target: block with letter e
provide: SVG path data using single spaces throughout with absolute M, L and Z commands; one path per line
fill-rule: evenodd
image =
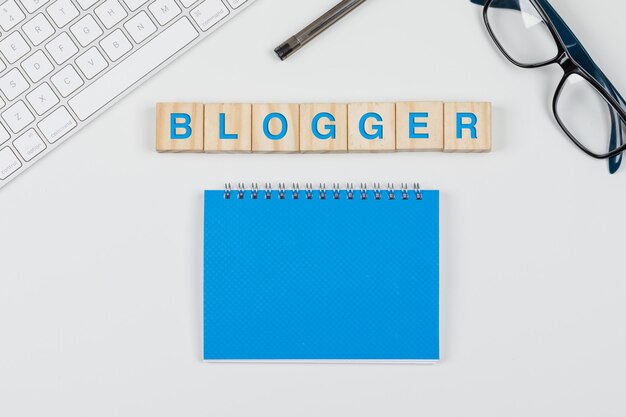
M 445 139 L 444 152 L 490 152 L 492 147 L 491 136 L 491 103 L 485 102 L 467 102 L 465 103 L 457 102 L 455 103 L 445 103 L 444 108 Z
M 443 102 L 398 102 L 396 106 L 396 151 L 436 151 L 441 152 L 444 148 L 444 106 Z
M 156 132 L 156 147 L 158 152 L 203 152 L 204 148 L 204 105 L 193 103 L 157 103 Z

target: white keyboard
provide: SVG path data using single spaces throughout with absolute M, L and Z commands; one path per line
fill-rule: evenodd
M 16 177 L 153 74 L 251 4 L 253 0 L 1 0 L 0 2 L 0 188 Z

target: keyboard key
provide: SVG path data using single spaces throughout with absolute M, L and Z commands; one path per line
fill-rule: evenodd
M 208 30 L 224 18 L 230 13 L 227 7 L 223 4 L 221 0 L 206 0 L 199 5 L 199 6 L 192 10 L 191 15 L 203 32 Z
M 136 43 L 141 43 L 157 30 L 156 26 L 154 24 L 148 16 L 145 11 L 142 11 L 125 23 L 124 26 L 131 36 Z
M 15 148 L 25 161 L 27 162 L 31 160 L 39 154 L 45 150 L 46 146 L 43 141 L 35 131 L 34 129 L 29 129 L 23 134 L 14 141 L 13 144 Z
M 33 44 L 33 45 L 37 46 L 54 34 L 54 29 L 50 23 L 42 13 L 40 13 L 33 18 L 22 26 L 23 31 Z
M 62 64 L 65 62 L 78 52 L 78 48 L 65 31 L 47 44 L 46 48 L 50 54 L 57 64 Z
M 12 174 L 21 168 L 22 164 L 17 157 L 9 147 L 6 147 L 0 150 L 0 180 L 4 180 L 8 178 Z
M 14 32 L 7 36 L 4 40 L 0 41 L 0 50 L 10 64 L 14 63 L 29 52 L 30 48 L 22 36 L 19 32 Z
M 95 9 L 96 14 L 107 29 L 110 29 L 118 23 L 128 15 L 125 10 L 118 0 L 106 0 L 104 3 L 97 7 Z
M 32 14 L 33 13 L 48 2 L 50 0 L 20 0 L 21 4 L 25 7 L 28 12 Z
M 100 44 L 106 53 L 112 61 L 116 61 L 118 59 L 126 53 L 131 50 L 132 46 L 130 42 L 123 33 L 120 29 L 116 29 L 116 30 L 102 40 Z
M 124 2 L 131 11 L 135 11 L 136 10 L 148 1 L 146 0 L 124 0 Z
M 235 9 L 239 7 L 248 1 L 249 0 L 227 0 L 230 5 L 233 9 Z
M 51 77 L 51 82 L 55 85 L 62 96 L 67 97 L 85 83 L 83 81 L 72 65 L 68 65 L 56 74 Z
M 83 10 L 87 10 L 88 9 L 101 0 L 76 0 L 79 5 Z
M 13 69 L 0 78 L 0 89 L 4 93 L 8 100 L 12 100 L 28 89 L 29 85 L 28 83 L 17 68 L 13 68 Z
M 60 29 L 61 28 L 66 25 L 75 18 L 79 15 L 79 11 L 70 0 L 58 0 L 46 9 L 48 13 L 52 19 L 57 25 Z
M 108 63 L 96 47 L 92 47 L 82 55 L 76 59 L 76 63 L 79 68 L 83 73 L 87 79 L 91 79 L 98 74 L 108 66 Z
M 58 103 L 59 103 L 59 99 L 47 82 L 42 84 L 28 94 L 27 93 L 26 98 L 33 108 L 38 115 L 42 115 Z
M 11 29 L 20 22 L 25 19 L 25 16 L 14 0 L 9 0 L 0 5 L 0 26 L 3 30 L 7 31 Z
M 0 145 L 7 141 L 10 137 L 10 135 L 8 131 L 0 124 Z
M 68 101 L 68 103 L 80 120 L 85 120 L 132 86 L 149 73 L 198 37 L 198 33 L 187 18 L 181 18 L 147 43 L 141 48 L 120 63 Z
M 28 109 L 22 100 L 20 100 L 2 113 L 2 117 L 6 122 L 9 127 L 14 133 L 18 133 L 31 123 L 34 119 L 34 117 Z
M 60 107 L 44 119 L 37 125 L 48 142 L 54 143 L 77 126 L 77 124 L 65 107 Z
M 35 83 L 39 82 L 42 79 L 47 75 L 52 72 L 54 68 L 53 65 L 41 50 L 39 50 L 23 61 L 21 65 L 31 80 Z
M 148 7 L 150 11 L 157 20 L 160 25 L 165 25 L 181 13 L 181 10 L 175 2 L 174 0 L 157 0 Z
M 103 32 L 99 25 L 96 22 L 94 18 L 90 15 L 86 15 L 75 24 L 70 27 L 71 31 L 82 46 L 86 46 L 100 36 Z

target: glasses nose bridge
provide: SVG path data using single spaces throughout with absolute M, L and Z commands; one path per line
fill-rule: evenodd
M 565 74 L 569 74 L 574 72 L 577 70 L 577 66 L 574 62 L 568 55 L 565 51 L 554 61 L 564 70 Z

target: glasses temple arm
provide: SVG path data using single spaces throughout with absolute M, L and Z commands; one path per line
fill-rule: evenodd
M 622 146 L 624 142 L 624 132 L 626 132 L 626 124 L 618 112 L 611 106 L 609 106 L 611 115 L 611 134 L 609 151 L 611 151 Z M 606 82 L 605 87 L 609 92 L 622 107 L 626 109 L 626 104 L 623 98 L 611 83 L 605 78 Z M 616 173 L 619 169 L 623 160 L 623 153 L 609 159 L 609 170 L 611 174 Z

